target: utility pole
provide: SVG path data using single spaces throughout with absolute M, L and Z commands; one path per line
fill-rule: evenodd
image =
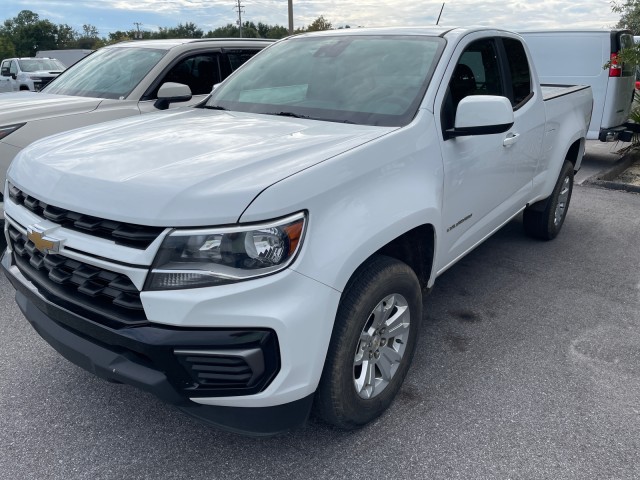
M 289 35 L 292 35 L 294 26 L 293 21 L 293 0 L 288 0 L 288 13 L 289 31 Z
M 142 34 L 140 30 L 140 26 L 143 25 L 142 23 L 138 22 L 133 22 L 133 23 L 137 28 L 136 39 L 142 39 Z
M 239 35 L 241 39 L 242 37 L 242 15 L 244 7 L 241 3 L 241 0 L 237 0 L 237 4 L 236 8 L 238 12 L 238 17 Z

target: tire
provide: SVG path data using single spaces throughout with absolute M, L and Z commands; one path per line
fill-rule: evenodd
M 552 240 L 557 236 L 561 229 L 567 214 L 573 189 L 574 177 L 573 165 L 570 161 L 566 160 L 562 168 L 556 184 L 550 197 L 526 208 L 524 212 L 523 221 L 525 232 L 531 237 L 544 240 Z
M 346 287 L 340 302 L 323 372 L 316 395 L 314 406 L 314 415 L 326 423 L 344 429 L 354 429 L 375 419 L 388 408 L 401 386 L 409 368 L 415 349 L 422 317 L 422 297 L 420 284 L 413 270 L 402 262 L 385 256 L 375 256 L 358 269 Z

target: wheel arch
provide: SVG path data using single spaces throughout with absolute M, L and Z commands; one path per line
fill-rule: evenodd
M 569 148 L 564 160 L 569 160 L 573 164 L 575 173 L 580 168 L 585 148 L 585 138 L 581 138 L 574 141 Z
M 372 256 L 377 255 L 384 255 L 401 261 L 409 266 L 415 273 L 423 290 L 431 285 L 431 279 L 433 275 L 433 269 L 435 250 L 436 235 L 434 226 L 430 224 L 423 224 L 408 231 L 392 240 L 375 252 Z

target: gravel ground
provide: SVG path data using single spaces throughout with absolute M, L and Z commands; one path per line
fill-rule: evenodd
M 612 181 L 627 184 L 636 186 L 640 187 L 640 157 L 638 157 L 634 164 L 633 164 Z

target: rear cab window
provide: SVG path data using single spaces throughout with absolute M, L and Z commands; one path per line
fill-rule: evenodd
M 506 60 L 510 76 L 509 89 L 508 95 L 515 110 L 521 107 L 533 96 L 530 67 L 524 47 L 520 41 L 515 39 L 502 37 L 502 42 L 504 47 Z

